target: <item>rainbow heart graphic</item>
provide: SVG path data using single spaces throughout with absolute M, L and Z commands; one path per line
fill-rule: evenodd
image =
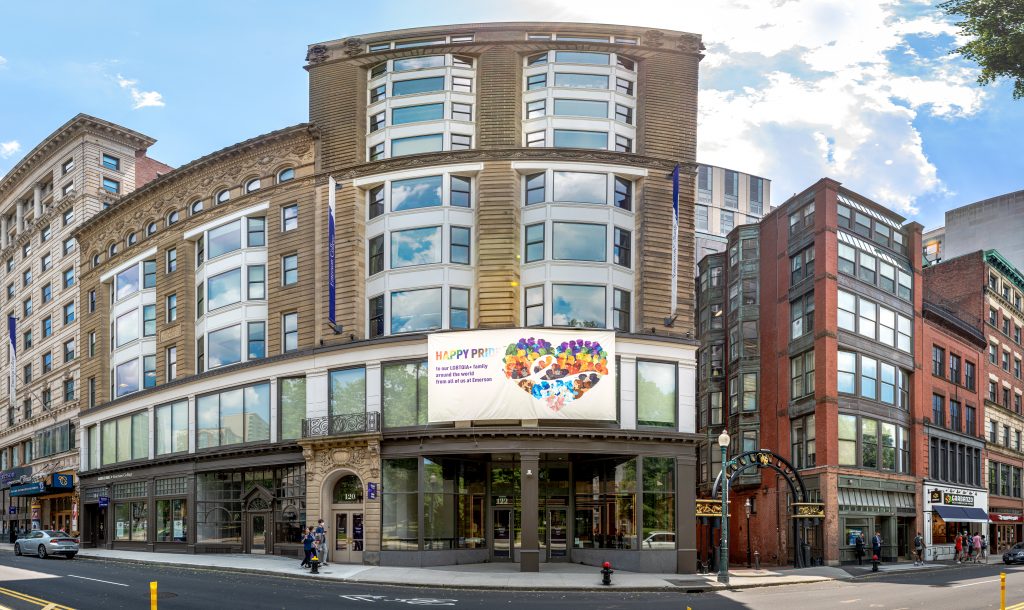
M 539 400 L 544 400 L 549 408 L 556 412 L 562 409 L 568 403 L 579 399 L 598 383 L 608 372 L 608 354 L 597 341 L 572 340 L 555 345 L 541 338 L 528 337 L 507 346 L 503 360 L 505 377 L 515 382 L 524 391 Z

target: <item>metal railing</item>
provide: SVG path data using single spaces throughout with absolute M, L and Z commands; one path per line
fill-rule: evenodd
M 330 436 L 338 436 L 380 432 L 380 412 L 368 412 L 364 413 L 348 414 L 302 419 L 302 438 Z

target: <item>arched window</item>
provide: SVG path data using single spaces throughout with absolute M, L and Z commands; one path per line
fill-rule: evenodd
M 127 236 L 127 244 L 129 247 L 135 245 L 137 241 L 137 235 L 134 231 Z
M 100 255 L 98 254 L 94 254 L 92 258 L 92 266 L 97 268 L 100 264 Z
M 259 189 L 261 185 L 260 178 L 256 178 L 248 181 L 245 185 L 245 192 L 250 193 L 255 191 Z
M 280 183 L 286 182 L 294 179 L 295 175 L 295 170 L 292 168 L 287 168 L 281 170 L 277 175 L 277 182 Z
M 178 222 L 179 218 L 179 213 L 176 211 L 172 211 L 167 218 L 167 225 L 169 226 L 174 224 Z
M 219 204 L 226 202 L 230 199 L 230 189 L 225 189 L 219 192 L 218 192 L 215 198 L 216 203 Z
M 149 236 L 154 235 L 157 230 L 157 223 L 155 222 L 151 222 L 147 225 L 146 230 L 146 235 Z
M 115 243 L 111 243 L 108 248 L 108 253 L 109 257 L 112 257 L 116 255 L 118 251 L 118 245 Z
M 354 475 L 345 475 L 335 484 L 333 492 L 333 503 L 361 503 L 363 499 L 362 485 L 360 479 Z
M 194 215 L 203 211 L 204 205 L 202 200 L 197 200 L 191 204 L 190 209 L 190 214 Z

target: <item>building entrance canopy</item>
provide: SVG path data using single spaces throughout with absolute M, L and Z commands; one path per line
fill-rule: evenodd
M 986 512 L 982 509 L 974 507 L 960 507 L 940 505 L 934 505 L 933 509 L 944 521 L 953 522 L 988 523 L 989 518 Z

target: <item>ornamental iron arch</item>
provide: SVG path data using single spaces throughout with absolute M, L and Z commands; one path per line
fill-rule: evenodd
M 727 461 L 717 477 L 712 488 L 711 498 L 721 498 L 723 474 L 727 485 L 731 488 L 735 479 L 744 472 L 752 468 L 762 469 L 769 468 L 785 479 L 790 490 L 793 500 L 790 504 L 792 508 L 794 550 L 793 555 L 795 568 L 809 567 L 812 563 L 808 549 L 804 549 L 806 537 L 805 533 L 808 526 L 818 524 L 824 517 L 824 504 L 817 502 L 810 502 L 801 476 L 788 460 L 769 449 L 760 449 L 742 453 Z M 717 517 L 721 517 L 719 508 Z

